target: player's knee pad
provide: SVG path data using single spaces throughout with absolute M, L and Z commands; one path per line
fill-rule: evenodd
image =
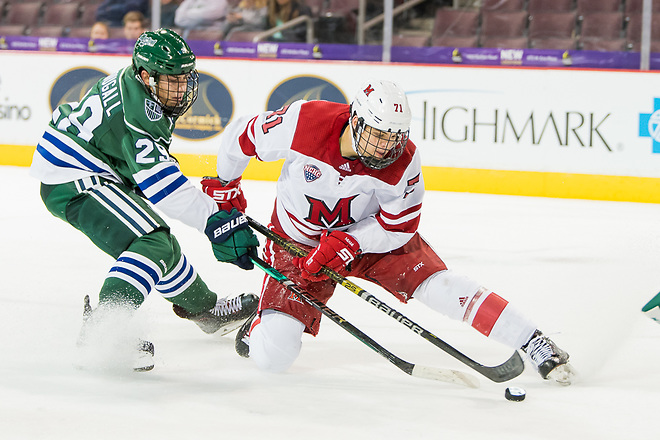
M 490 290 L 486 289 L 470 279 L 447 270 L 433 275 L 423 282 L 415 292 L 413 296 L 432 309 L 444 314 L 453 319 L 462 320 L 484 335 L 516 348 L 520 347 L 523 342 L 527 340 L 536 327 L 534 323 L 530 321 L 514 308 L 509 305 L 508 301 Z
M 302 343 L 301 339 L 305 326 L 298 320 L 284 313 L 269 309 L 262 312 L 260 323 L 253 328 L 250 334 L 250 356 L 261 370 L 276 373 L 284 372 L 291 366 L 300 353 Z
M 432 309 L 445 315 L 452 319 L 463 320 L 467 313 L 469 316 L 469 309 L 473 302 L 481 287 L 478 283 L 465 276 L 457 274 L 450 270 L 437 272 L 425 280 L 414 292 L 413 297 Z
M 182 257 L 180 245 L 174 236 L 168 230 L 162 229 L 158 229 L 135 239 L 126 250 L 142 255 L 160 266 L 163 275 L 170 273 L 174 270 L 174 266 L 178 264 Z
M 180 248 L 174 237 L 165 230 L 157 230 L 137 238 L 121 253 L 108 273 L 101 294 L 102 299 L 107 296 L 109 300 L 114 300 L 116 296 L 124 298 L 139 306 L 156 285 L 162 283 L 168 273 L 172 273 L 178 263 L 182 260 Z

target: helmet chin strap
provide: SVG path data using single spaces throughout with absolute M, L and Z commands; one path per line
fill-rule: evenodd
M 358 140 L 360 133 L 356 132 L 356 131 L 353 126 L 352 121 L 352 117 L 349 121 L 349 128 L 351 131 L 351 146 L 354 151 L 358 157 L 359 159 L 360 155 L 358 151 Z M 357 129 L 357 126 L 359 123 L 355 125 Z
M 157 92 L 156 91 L 156 86 L 157 84 L 153 76 L 149 75 L 149 82 L 148 87 L 151 93 L 152 98 L 163 108 L 163 104 L 160 99 Z

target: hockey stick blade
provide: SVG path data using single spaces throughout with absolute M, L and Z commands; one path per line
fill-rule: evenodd
M 649 318 L 659 323 L 660 323 L 660 293 L 657 293 L 651 300 L 646 303 L 642 309 L 642 312 Z
M 442 381 L 467 386 L 471 388 L 478 388 L 480 385 L 478 379 L 471 375 L 456 370 L 446 369 L 441 369 L 415 364 L 412 369 L 410 375 L 415 377 Z
M 386 314 L 445 352 L 490 380 L 497 383 L 508 381 L 520 375 L 524 370 L 524 362 L 517 350 L 510 358 L 500 365 L 492 366 L 486 366 L 472 359 L 407 317 L 378 299 L 343 276 L 324 266 L 322 273 Z M 295 244 L 287 240 L 248 216 L 248 222 L 251 227 L 268 238 L 291 254 L 297 257 L 305 257 L 307 252 Z
M 408 362 L 393 354 L 341 316 L 278 271 L 259 257 L 252 257 L 252 262 L 269 276 L 292 292 L 297 295 L 364 344 L 385 358 L 405 373 L 415 377 L 445 382 L 473 388 L 479 388 L 479 382 L 477 378 L 468 374 L 455 370 L 416 365 Z

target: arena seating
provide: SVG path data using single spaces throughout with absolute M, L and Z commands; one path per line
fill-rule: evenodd
M 491 47 L 504 48 L 569 49 L 612 51 L 639 51 L 641 38 L 641 17 L 643 0 L 478 0 L 472 8 L 437 7 L 427 19 L 429 27 L 403 32 L 394 27 L 393 46 Z M 0 0 L 0 36 L 14 35 L 86 37 L 96 18 L 96 10 L 101 0 Z M 313 18 L 320 21 L 333 17 L 343 20 L 342 31 L 354 34 L 359 0 L 302 0 L 311 9 Z M 653 5 L 652 30 L 652 50 L 660 49 L 660 0 L 654 0 Z M 190 40 L 218 40 L 222 37 L 218 31 L 192 30 L 188 36 Z M 229 37 L 230 41 L 251 41 L 255 32 L 245 33 L 238 32 Z M 123 38 L 122 28 L 113 28 L 110 33 L 112 38 Z M 405 0 L 395 0 L 395 6 L 401 4 Z

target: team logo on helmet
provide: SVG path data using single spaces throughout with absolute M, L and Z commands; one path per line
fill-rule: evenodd
M 145 113 L 148 119 L 153 122 L 157 121 L 161 119 L 163 115 L 161 106 L 157 103 L 149 99 L 145 99 Z
M 139 38 L 137 44 L 143 46 L 141 45 L 153 46 L 156 44 L 156 40 L 148 35 L 149 34 L 142 34 Z
M 351 126 L 353 138 L 352 143 L 353 148 L 364 165 L 373 169 L 383 169 L 397 160 L 404 152 L 408 139 L 411 115 L 406 96 L 402 89 L 394 83 L 389 81 L 380 80 L 366 83 L 359 92 L 351 105 L 351 114 L 357 117 L 357 123 Z
M 304 175 L 306 182 L 312 182 L 316 180 L 321 177 L 322 174 L 320 169 L 316 166 L 311 164 L 306 164 L 303 169 Z

